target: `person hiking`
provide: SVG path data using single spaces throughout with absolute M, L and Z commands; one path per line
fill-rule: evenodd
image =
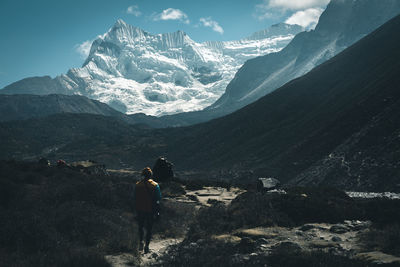
M 145 254 L 149 252 L 149 245 L 152 235 L 152 228 L 154 221 L 159 215 L 159 205 L 161 198 L 161 192 L 158 183 L 152 180 L 152 171 L 148 166 L 142 170 L 143 179 L 137 182 L 135 186 L 135 207 L 137 214 L 138 223 L 139 231 L 139 250 L 142 251 L 143 249 L 143 245 L 144 227 L 146 230 L 146 237 L 144 249 Z

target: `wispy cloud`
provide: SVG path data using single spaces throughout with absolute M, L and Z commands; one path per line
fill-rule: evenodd
M 290 24 L 297 24 L 302 26 L 305 28 L 310 29 L 314 29 L 318 22 L 319 18 L 323 11 L 323 9 L 321 8 L 310 8 L 303 11 L 298 11 L 288 18 L 285 22 L 285 23 Z
M 200 22 L 202 26 L 207 27 L 208 27 L 212 28 L 212 30 L 221 34 L 225 33 L 224 32 L 223 28 L 217 22 L 213 20 L 209 17 L 205 18 L 200 18 Z
M 255 5 L 255 12 L 254 16 L 258 19 L 261 20 L 274 18 L 275 19 L 285 16 L 290 15 L 290 13 L 300 11 L 306 12 L 307 11 L 310 16 L 311 12 L 311 9 L 322 9 L 328 4 L 330 0 L 290 0 L 292 1 L 286 0 L 264 0 L 260 4 Z M 315 15 L 315 10 L 313 11 Z
M 92 46 L 93 41 L 87 40 L 80 44 L 75 45 L 74 47 L 76 52 L 80 54 L 81 58 L 86 59 L 88 56 L 90 52 L 91 44 Z
M 190 22 L 187 15 L 182 11 L 178 9 L 170 8 L 163 10 L 161 13 L 153 15 L 153 20 L 157 21 L 162 20 L 177 20 L 182 22 L 186 24 L 189 24 Z
M 127 14 L 130 14 L 135 16 L 138 17 L 142 14 L 141 13 L 138 6 L 136 5 L 132 5 L 128 7 L 126 11 Z
M 284 0 L 264 0 L 264 4 L 271 8 L 279 8 L 293 10 L 299 10 L 306 9 L 314 7 L 319 7 L 324 6 L 328 4 L 330 0 L 290 0 L 292 1 Z

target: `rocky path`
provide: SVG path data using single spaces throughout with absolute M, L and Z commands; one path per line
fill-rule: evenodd
M 140 257 L 141 255 L 140 266 L 150 266 L 156 262 L 158 257 L 160 257 L 166 250 L 169 246 L 174 245 L 180 243 L 183 239 L 172 239 L 174 238 L 166 239 L 157 239 L 157 238 L 150 243 L 150 252 L 145 254 L 141 251 Z M 110 255 L 106 256 L 106 260 L 114 267 L 127 267 L 134 266 L 134 255 L 129 253 L 120 253 L 122 254 Z
M 298 227 L 289 228 L 283 227 L 261 227 L 245 229 L 240 229 L 228 234 L 212 236 L 217 240 L 229 243 L 247 244 L 251 247 L 255 248 L 252 252 L 247 254 L 237 255 L 239 261 L 244 262 L 252 257 L 256 257 L 259 255 L 268 254 L 277 249 L 299 251 L 309 251 L 322 250 L 327 252 L 354 258 L 358 258 L 370 263 L 376 263 L 380 264 L 391 263 L 396 263 L 400 264 L 400 258 L 377 251 L 365 251 L 359 244 L 359 234 L 368 230 L 371 222 L 355 221 L 344 221 L 343 223 L 337 224 L 318 223 L 308 224 Z M 198 209 L 202 207 L 209 206 L 216 201 L 222 202 L 227 205 L 235 198 L 244 191 L 236 188 L 227 189 L 216 187 L 205 187 L 200 190 L 187 190 L 185 195 L 174 197 L 166 197 L 164 200 L 165 205 L 173 210 L 184 209 L 185 205 L 191 205 Z M 169 246 L 182 242 L 183 238 L 164 238 L 156 233 L 150 245 L 150 252 L 146 254 L 140 253 L 140 266 L 151 266 L 159 262 L 159 260 L 166 252 Z M 110 255 L 106 257 L 107 261 L 114 267 L 126 267 L 135 265 L 135 255 L 127 253 L 122 253 L 115 255 Z M 173 225 L 181 225 L 183 222 L 174 222 Z
M 232 188 L 228 191 L 226 188 L 216 187 L 205 187 L 202 189 L 189 191 L 184 195 L 174 199 L 177 201 L 184 202 L 189 202 L 196 203 L 199 207 L 204 206 L 211 206 L 212 201 L 218 201 L 222 202 L 227 205 L 235 198 L 240 194 L 245 191 L 238 188 Z
M 179 205 L 190 204 L 194 204 L 197 210 L 198 209 L 203 206 L 210 206 L 213 201 L 219 201 L 228 204 L 238 195 L 244 191 L 237 188 L 232 188 L 228 190 L 224 188 L 216 187 L 204 187 L 203 189 L 197 190 L 187 190 L 185 195 L 177 197 L 168 197 L 164 200 L 167 205 L 173 206 L 179 209 Z M 162 238 L 156 234 L 150 244 L 150 252 L 146 254 L 142 252 L 140 255 L 140 266 L 151 266 L 157 262 L 157 259 L 165 253 L 169 246 L 182 242 L 183 238 Z M 124 267 L 135 266 L 135 256 L 131 253 L 119 253 L 121 254 L 110 255 L 106 256 L 106 260 L 114 267 Z
M 244 229 L 239 229 L 231 233 L 211 236 L 216 241 L 225 243 L 227 247 L 242 247 L 245 252 L 235 254 L 233 261 L 243 263 L 243 266 L 257 258 L 270 255 L 273 252 L 281 252 L 284 254 L 299 254 L 303 252 L 322 251 L 332 254 L 361 260 L 365 262 L 367 267 L 370 264 L 392 264 L 391 266 L 400 266 L 400 258 L 395 256 L 378 251 L 368 251 L 360 244 L 359 239 L 360 234 L 367 231 L 371 223 L 367 221 L 344 221 L 344 223 L 337 224 L 319 223 L 312 223 L 297 227 L 260 227 Z M 194 249 L 200 246 L 206 246 L 211 244 L 204 244 L 204 240 L 199 240 L 196 242 L 184 247 L 179 255 L 193 255 Z M 182 261 L 190 262 L 190 258 Z

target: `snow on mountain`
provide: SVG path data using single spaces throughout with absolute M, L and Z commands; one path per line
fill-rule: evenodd
M 222 116 L 243 107 L 272 92 L 286 83 L 305 74 L 362 38 L 367 35 L 400 12 L 400 0 L 331 0 L 326 9 L 321 16 L 315 30 L 298 34 L 286 47 L 277 53 L 267 55 L 247 61 L 237 72 L 234 78 L 228 85 L 223 95 L 207 109 L 213 111 L 212 117 Z
M 93 42 L 89 55 L 82 67 L 69 70 L 67 74 L 56 77 L 55 81 L 72 94 L 80 94 L 106 103 L 120 111 L 128 113 L 143 113 L 156 116 L 203 109 L 213 103 L 224 93 L 226 86 L 246 60 L 259 56 L 279 51 L 287 45 L 295 35 L 304 29 L 299 25 L 277 24 L 266 30 L 258 32 L 248 38 L 236 41 L 196 43 L 186 33 L 179 31 L 173 33 L 159 34 L 154 35 L 118 20 L 112 28 Z

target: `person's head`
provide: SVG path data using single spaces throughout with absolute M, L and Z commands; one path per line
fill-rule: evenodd
M 144 168 L 142 171 L 142 175 L 143 175 L 145 179 L 151 179 L 152 175 L 152 170 L 148 167 Z

